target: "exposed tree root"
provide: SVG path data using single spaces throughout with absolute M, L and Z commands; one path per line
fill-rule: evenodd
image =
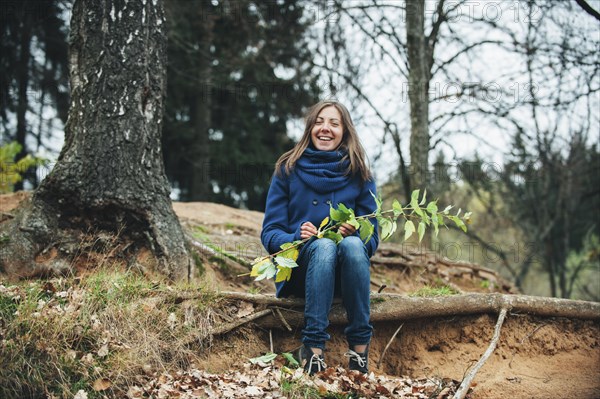
M 387 351 L 398 334 L 404 325 L 404 323 L 402 323 L 397 329 L 394 333 L 385 347 L 383 351 L 377 364 L 378 369 L 380 367 Z
M 596 320 L 600 319 L 600 303 L 552 298 L 517 295 L 493 294 L 469 294 L 438 297 L 410 297 L 392 294 L 371 294 L 371 321 L 377 322 L 381 321 L 404 320 L 423 318 L 490 313 L 499 313 L 504 308 L 511 309 L 511 313 L 523 313 L 546 317 L 565 317 L 570 318 Z M 303 299 L 283 298 L 276 298 L 272 295 L 258 295 L 235 292 L 221 292 L 224 298 L 248 301 L 256 304 L 268 306 L 276 306 L 283 310 L 288 309 L 302 309 L 304 305 Z M 346 316 L 339 300 L 335 300 L 329 319 L 332 324 L 346 324 Z M 272 314 L 259 319 L 256 323 L 265 328 L 282 328 L 282 323 L 279 317 Z M 303 313 L 297 312 L 285 312 L 285 319 L 288 325 L 299 326 L 303 325 Z
M 508 310 L 507 308 L 502 308 L 499 315 L 494 331 L 493 337 L 488 347 L 482 356 L 476 364 L 467 374 L 461 383 L 453 398 L 454 399 L 464 399 L 469 390 L 470 386 L 478 371 L 486 362 L 496 348 L 500 335 L 501 328 L 502 326 Z
M 209 333 L 212 335 L 220 335 L 224 334 L 245 324 L 251 321 L 255 320 L 272 313 L 272 309 L 266 309 L 259 311 L 249 315 L 225 324 L 219 326 Z

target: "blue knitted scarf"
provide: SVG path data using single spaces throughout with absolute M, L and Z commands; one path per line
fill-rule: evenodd
M 351 176 L 346 174 L 350 163 L 348 158 L 342 160 L 347 153 L 343 150 L 331 151 L 321 151 L 308 147 L 296 163 L 295 167 L 295 171 L 299 178 L 316 192 L 323 194 L 342 189 L 351 181 Z

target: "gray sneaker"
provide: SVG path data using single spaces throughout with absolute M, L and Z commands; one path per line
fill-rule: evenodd
M 310 347 L 303 345 L 299 350 L 298 356 L 300 363 L 303 367 L 305 372 L 311 376 L 312 376 L 316 373 L 323 371 L 327 368 L 323 355 L 319 355 L 314 353 Z
M 355 370 L 360 372 L 364 374 L 368 374 L 368 346 L 364 353 L 358 353 L 353 350 L 349 349 L 349 351 L 345 353 L 345 357 L 349 357 L 349 370 Z

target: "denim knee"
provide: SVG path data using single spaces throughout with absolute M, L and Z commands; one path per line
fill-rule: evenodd
M 369 259 L 366 247 L 360 238 L 356 236 L 348 236 L 343 239 L 338 245 L 337 253 L 339 258 L 342 263 L 347 264 L 357 265 L 365 264 L 369 265 Z
M 321 238 L 316 240 L 311 243 L 308 249 L 310 253 L 311 262 L 329 262 L 336 259 L 337 251 L 337 247 L 336 243 L 332 240 L 327 238 Z

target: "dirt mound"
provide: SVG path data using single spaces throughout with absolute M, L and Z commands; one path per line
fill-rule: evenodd
M 552 318 L 539 318 L 509 313 L 497 349 L 477 375 L 470 398 L 600 398 L 600 347 L 598 339 L 600 327 L 597 322 Z M 462 380 L 465 374 L 482 355 L 492 338 L 495 321 L 495 315 L 481 315 L 414 320 L 405 322 L 380 322 L 374 324 L 375 330 L 370 352 L 371 369 L 380 374 L 418 378 Z M 404 251 L 399 246 L 383 243 L 372 261 L 372 291 L 407 294 L 427 287 L 446 286 L 457 292 L 491 292 L 516 293 L 515 289 L 494 271 L 480 265 L 450 261 L 435 254 Z M 202 231 L 195 235 L 199 242 L 213 246 L 243 263 L 265 254 L 258 238 L 263 215 L 208 203 L 186 204 L 174 204 L 175 210 L 190 231 Z M 248 325 L 227 334 L 224 340 L 215 340 L 207 356 L 211 372 L 223 372 L 240 367 L 240 359 L 253 357 L 272 351 L 276 353 L 293 352 L 299 347 L 301 332 L 297 327 L 290 332 L 282 329 L 267 331 Z M 213 262 L 212 283 L 224 290 L 273 292 L 272 285 L 258 285 L 250 280 L 232 279 L 232 274 L 223 272 L 223 266 Z M 327 360 L 330 367 L 344 366 L 347 361 L 343 355 L 348 348 L 343 336 L 343 327 L 333 326 L 329 329 L 333 339 L 328 343 Z M 390 339 L 401 324 L 401 328 L 395 339 Z M 380 356 L 389 343 L 385 356 Z

